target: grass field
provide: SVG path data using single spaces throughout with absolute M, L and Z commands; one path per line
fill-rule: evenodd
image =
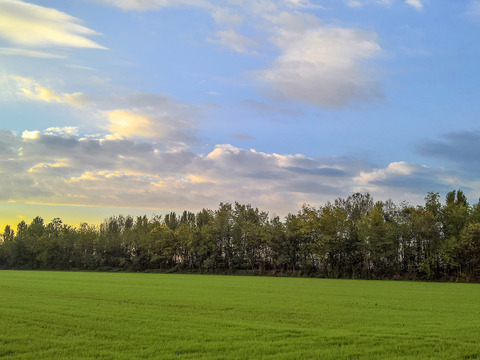
M 411 359 L 465 359 L 480 358 L 480 285 L 472 284 L 307 279 L 301 278 L 278 278 L 120 273 L 57 272 L 0 271 L 0 359 L 294 359 Z

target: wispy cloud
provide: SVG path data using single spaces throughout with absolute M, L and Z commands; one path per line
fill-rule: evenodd
M 372 67 L 367 66 L 368 61 L 373 61 L 382 53 L 377 34 L 352 28 L 325 25 L 317 16 L 316 9 L 321 11 L 322 6 L 307 0 L 284 0 L 280 1 L 256 0 L 217 2 L 170 1 L 166 0 L 136 1 L 120 1 L 101 0 L 101 2 L 127 10 L 157 10 L 168 7 L 178 7 L 199 8 L 211 15 L 217 27 L 213 35 L 207 38 L 210 43 L 214 43 L 242 54 L 257 54 L 271 58 L 275 52 L 271 52 L 272 44 L 280 51 L 280 55 L 272 59 L 271 67 L 250 72 L 255 80 L 264 85 L 265 92 L 278 98 L 308 103 L 321 107 L 341 108 L 355 102 L 370 101 L 382 95 Z M 389 5 L 391 0 L 374 0 L 379 5 Z
M 322 6 L 317 4 L 313 4 L 310 0 L 284 0 L 285 3 L 287 7 L 289 7 L 297 9 L 321 9 L 324 7 Z
M 358 0 L 349 0 L 346 2 L 347 6 L 348 6 L 352 8 L 359 8 L 363 7 L 364 3 Z
M 366 5 L 376 5 L 380 6 L 389 7 L 392 5 L 395 0 L 345 0 L 346 5 L 353 8 L 361 8 L 365 6 Z
M 97 0 L 98 2 L 106 4 L 120 8 L 124 10 L 143 11 L 154 10 L 158 10 L 163 8 L 172 7 L 193 7 L 208 8 L 212 8 L 213 6 L 209 1 L 201 0 Z
M 248 54 L 256 54 L 257 52 L 251 48 L 258 47 L 258 43 L 251 39 L 247 37 L 240 34 L 233 30 L 226 30 L 224 31 L 218 31 L 216 34 L 216 38 L 211 40 L 212 42 L 220 44 L 224 47 L 229 48 L 239 53 Z
M 165 95 L 134 92 L 123 88 L 124 93 L 107 96 L 90 96 L 79 92 L 75 93 L 66 93 L 41 84 L 34 79 L 15 75 L 8 75 L 7 81 L 13 82 L 12 90 L 17 96 L 28 99 L 53 104 L 62 104 L 74 107 L 76 112 L 84 111 L 86 116 L 96 121 L 96 125 L 100 127 L 103 131 L 105 139 L 114 140 L 143 138 L 158 141 L 160 147 L 177 148 L 184 148 L 196 142 L 194 116 L 198 118 L 201 114 L 200 110 L 192 106 L 177 101 Z
M 397 0 L 345 0 L 346 5 L 352 8 L 361 8 L 367 5 L 374 5 L 386 7 L 390 7 L 394 5 L 394 3 L 403 3 L 413 7 L 417 10 L 422 10 L 427 0 L 405 0 L 401 1 Z
M 424 8 L 424 4 L 423 4 L 422 0 L 406 0 L 405 3 L 413 7 L 417 10 L 422 10 Z
M 48 59 L 62 59 L 66 58 L 66 56 L 40 51 L 31 50 L 18 48 L 0 48 L 0 54 L 12 56 L 17 56 L 37 58 Z
M 271 68 L 256 72 L 256 78 L 269 86 L 268 91 L 278 97 L 300 101 L 320 106 L 333 107 L 343 107 L 354 101 L 369 101 L 381 95 L 379 84 L 375 81 L 371 69 L 363 65 L 365 60 L 374 59 L 382 52 L 375 33 L 352 29 L 323 26 L 315 22 L 311 24 L 309 19 L 298 15 L 282 14 L 272 19 L 277 27 L 275 35 L 272 39 L 282 53 L 274 62 Z
M 18 0 L 0 0 L 0 37 L 9 42 L 18 46 L 25 46 L 28 48 L 64 47 L 87 48 L 106 49 L 102 46 L 87 37 L 99 35 L 96 31 L 90 29 L 82 25 L 79 19 L 58 10 L 28 3 Z
M 83 107 L 87 102 L 85 95 L 81 93 L 60 93 L 48 87 L 43 86 L 33 79 L 16 75 L 10 75 L 9 78 L 15 82 L 17 94 L 30 99 L 51 103 L 51 102 L 64 103 L 77 107 Z
M 106 112 L 109 122 L 107 128 L 111 134 L 106 135 L 106 139 L 129 139 L 134 138 L 152 139 L 162 143 L 162 147 L 166 146 L 170 148 L 181 148 L 186 147 L 196 140 L 192 133 L 193 129 L 193 125 L 184 119 L 177 118 L 173 112 L 152 111 L 148 112 L 138 109 L 117 109 L 115 110 Z
M 64 66 L 74 69 L 77 69 L 91 71 L 97 71 L 99 70 L 88 66 L 78 65 L 72 64 L 68 64 Z

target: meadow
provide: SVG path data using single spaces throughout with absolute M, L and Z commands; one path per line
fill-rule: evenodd
M 0 271 L 0 358 L 5 359 L 340 359 L 480 359 L 480 285 L 475 284 L 316 279 L 169 274 L 71 272 L 16 271 Z

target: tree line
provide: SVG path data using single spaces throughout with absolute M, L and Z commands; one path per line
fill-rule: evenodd
M 38 216 L 29 224 L 22 220 L 15 231 L 7 225 L 0 239 L 0 269 L 68 269 L 91 270 L 166 271 L 311 276 L 331 278 L 392 279 L 407 279 L 480 281 L 480 202 L 470 206 L 462 190 L 448 192 L 443 204 L 438 193 L 429 192 L 423 206 L 412 206 L 406 203 L 395 204 L 392 200 L 375 202 L 369 194 L 356 193 L 346 198 L 340 198 L 317 208 L 305 205 L 295 214 L 290 214 L 282 220 L 250 205 L 223 203 L 215 210 L 204 209 L 196 214 L 185 210 L 181 215 L 172 212 L 164 216 L 112 216 L 98 226 L 83 223 L 78 227 L 66 225 L 57 217 L 47 224 Z

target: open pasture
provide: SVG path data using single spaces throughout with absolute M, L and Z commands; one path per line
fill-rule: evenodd
M 480 285 L 472 284 L 343 280 L 194 275 L 125 273 L 0 271 L 0 358 L 5 359 L 335 359 L 339 358 L 358 359 L 465 359 L 480 358 Z

